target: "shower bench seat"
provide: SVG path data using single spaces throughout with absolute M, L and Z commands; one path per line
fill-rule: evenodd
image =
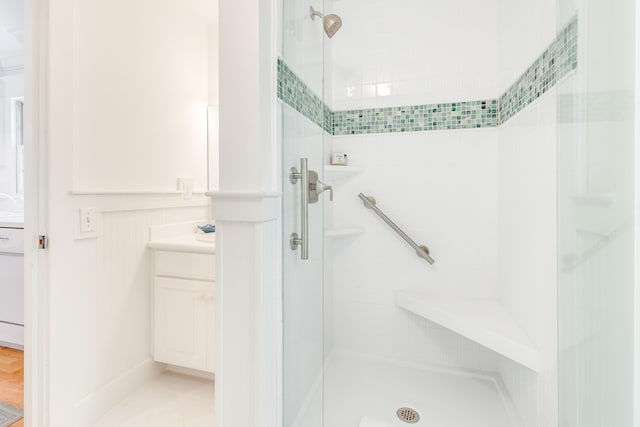
M 490 349 L 534 371 L 539 372 L 541 368 L 541 358 L 540 353 L 521 329 L 505 307 L 498 300 L 492 300 L 436 295 L 414 290 L 401 290 L 395 292 L 395 302 L 398 306 L 455 332 Z

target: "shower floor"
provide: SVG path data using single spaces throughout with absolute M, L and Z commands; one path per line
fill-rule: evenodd
M 503 397 L 495 381 L 489 377 L 439 370 L 399 365 L 379 360 L 346 354 L 340 354 L 333 357 L 327 368 L 325 379 L 324 425 L 334 427 L 359 427 L 364 416 L 379 422 L 370 426 L 406 427 L 410 425 L 436 427 L 513 427 L 517 425 L 510 416 L 509 399 Z M 416 409 L 422 417 L 418 423 L 408 424 L 400 421 L 396 416 L 397 409 L 405 406 Z

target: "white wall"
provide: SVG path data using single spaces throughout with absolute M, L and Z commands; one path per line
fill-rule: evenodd
M 74 80 L 73 91 L 69 93 L 73 106 L 71 121 L 74 140 L 83 142 L 74 146 L 74 191 L 106 190 L 172 191 L 178 177 L 194 177 L 196 190 L 206 191 L 206 168 L 192 166 L 206 163 L 206 144 L 207 106 L 209 102 L 209 25 L 217 16 L 214 2 L 193 1 L 190 8 L 178 0 L 158 2 L 148 0 L 133 2 L 118 0 L 74 2 L 73 67 L 70 71 Z
M 370 353 L 407 360 L 496 371 L 498 362 L 495 354 L 446 330 L 394 307 L 393 290 L 411 287 L 452 295 L 498 297 L 498 131 L 494 129 L 401 134 L 332 137 L 331 149 L 349 153 L 350 164 L 364 169 L 361 174 L 335 188 L 336 196 L 328 215 L 328 227 L 364 227 L 365 235 L 330 243 L 333 275 L 327 279 L 328 293 L 333 299 L 327 306 L 333 311 L 324 327 L 330 327 L 328 348 Z M 325 101 L 333 110 L 338 110 L 496 98 L 499 94 L 498 51 L 498 1 L 445 3 L 403 0 L 392 3 L 381 1 L 329 2 L 324 11 L 342 16 L 343 28 L 330 40 L 325 40 Z M 357 198 L 359 191 L 375 196 L 381 208 L 413 237 L 431 248 L 436 264 L 430 267 L 412 253 L 411 249 L 365 208 Z
M 556 14 L 557 0 L 498 0 L 497 4 L 499 32 L 497 40 L 499 45 L 498 66 L 499 83 L 500 93 L 504 92 L 553 41 L 556 34 Z
M 209 90 L 208 101 L 209 105 L 219 105 L 219 69 L 218 65 L 219 59 L 219 26 L 217 20 L 212 24 L 208 26 L 208 92 Z M 216 6 L 215 13 L 217 17 L 217 0 L 210 2 Z
M 499 88 L 498 35 L 498 0 L 481 1 L 463 0 L 452 2 L 429 0 L 370 1 L 366 0 L 344 1 L 335 0 L 326 3 L 326 12 L 339 14 L 343 20 L 343 26 L 333 38 L 324 44 L 331 44 L 332 95 L 327 104 L 334 110 L 341 110 L 497 98 Z
M 466 343 L 462 360 L 457 356 L 462 340 L 451 333 L 410 316 L 394 304 L 393 291 L 413 287 L 430 292 L 461 296 L 490 297 L 497 295 L 498 167 L 497 163 L 498 135 L 495 129 L 472 131 L 448 131 L 423 133 L 335 137 L 333 144 L 335 150 L 349 153 L 350 164 L 363 169 L 362 173 L 335 187 L 335 197 L 332 205 L 334 227 L 364 227 L 364 235 L 337 241 L 332 244 L 334 255 L 326 262 L 332 262 L 334 344 L 336 349 L 367 353 L 407 360 L 430 361 L 439 364 L 465 366 L 464 359 L 469 361 L 468 367 L 483 368 L 495 367 L 495 361 L 476 345 Z M 357 196 L 359 192 L 376 197 L 380 208 L 419 243 L 429 246 L 437 264 L 430 266 L 416 256 L 411 249 L 383 223 L 362 205 Z M 478 354 L 489 361 L 475 361 Z M 457 355 L 450 359 L 439 354 Z
M 322 20 L 316 17 L 314 21 L 311 20 L 309 5 L 313 6 L 315 10 L 323 12 L 323 2 L 317 0 L 312 2 L 284 1 L 282 29 L 283 35 L 282 51 L 280 54 L 287 64 L 312 90 L 316 95 L 321 96 L 323 92 L 323 70 L 330 67 L 323 67 L 323 49 L 325 37 L 322 27 Z M 327 7 L 327 13 L 331 13 Z
M 508 360 L 501 359 L 500 373 L 526 426 L 555 426 L 557 422 L 557 259 L 557 208 L 556 101 L 556 91 L 551 90 L 519 113 L 500 128 L 499 163 L 499 257 L 500 261 L 499 276 L 500 298 L 520 326 L 540 352 L 542 357 L 542 371 L 538 374 Z
M 48 187 L 49 285 L 50 426 L 87 426 L 130 391 L 157 372 L 150 358 L 149 253 L 146 248 L 148 226 L 209 219 L 209 200 L 199 193 L 187 201 L 175 191 L 176 176 L 195 177 L 197 191 L 206 189 L 206 107 L 209 95 L 209 70 L 208 25 L 217 18 L 209 2 L 117 2 L 62 0 L 50 3 L 48 99 Z M 96 239 L 75 239 L 79 207 L 95 207 L 101 220 Z M 73 190 L 92 192 L 108 191 L 139 192 L 135 195 L 73 195 Z
M 332 137 L 332 150 L 348 152 L 351 165 L 363 168 L 362 173 L 335 188 L 336 197 L 328 217 L 329 227 L 363 226 L 365 235 L 337 241 L 330 244 L 333 271 L 327 292 L 332 296 L 333 314 L 324 326 L 331 326 L 332 348 L 438 365 L 480 369 L 500 373 L 526 426 L 554 427 L 557 418 L 556 227 L 556 94 L 552 90 L 500 128 L 401 134 Z M 326 9 L 343 17 L 344 27 L 328 42 L 325 80 L 329 81 L 331 97 L 326 102 L 335 110 L 498 98 L 555 39 L 555 1 L 455 2 L 447 5 L 403 0 L 401 4 L 384 2 L 332 2 Z M 501 299 L 543 355 L 543 373 L 537 374 L 447 330 L 395 307 L 392 291 L 413 286 L 437 293 Z M 437 263 L 430 268 L 356 199 L 359 192 L 377 197 L 379 207 L 419 242 L 428 244 Z M 376 90 L 388 86 L 392 90 L 386 97 Z
M 149 226 L 207 219 L 208 215 L 207 200 L 200 200 L 200 206 L 189 206 L 170 208 L 166 205 L 156 208 L 146 200 L 148 207 L 135 209 L 131 206 L 118 207 L 108 202 L 99 208 L 101 215 L 100 238 L 77 241 L 59 231 L 51 234 L 53 267 L 51 284 L 50 341 L 52 426 L 86 426 L 139 385 L 161 370 L 151 360 L 151 335 L 150 252 L 146 247 L 149 237 Z M 97 200 L 76 197 L 71 203 L 76 206 L 95 205 Z M 75 228 L 74 216 L 68 215 L 67 220 L 55 222 L 56 227 Z
M 526 426 L 552 427 L 557 425 L 558 412 L 557 357 L 557 184 L 556 91 L 552 89 L 501 126 L 499 132 L 499 192 L 500 196 L 499 209 L 499 256 L 501 260 L 499 272 L 500 298 L 522 329 L 542 354 L 542 370 L 539 375 L 502 357 L 500 363 L 500 374 L 522 419 Z M 499 0 L 499 22 L 502 30 L 499 39 L 501 88 L 505 91 L 551 43 L 556 37 L 556 2 L 550 0 L 528 1 Z

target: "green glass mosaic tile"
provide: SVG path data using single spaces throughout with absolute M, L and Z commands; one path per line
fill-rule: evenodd
M 286 65 L 282 59 L 278 58 L 278 77 L 277 88 L 278 98 L 287 104 L 319 126 L 330 132 L 331 126 L 331 113 L 329 109 L 317 95 Z
M 463 129 L 495 127 L 501 125 L 554 86 L 559 80 L 577 67 L 577 17 L 574 17 L 558 35 L 556 39 L 499 99 L 472 101 L 339 111 L 332 112 L 322 101 L 282 60 L 278 58 L 278 98 L 333 135 L 345 135 Z
M 497 126 L 497 100 L 481 101 L 435 104 L 343 111 L 333 112 L 332 135 L 340 135 L 426 131 L 437 130 L 493 127 Z
M 577 17 L 574 17 L 560 33 L 556 39 L 549 47 L 499 99 L 499 118 L 498 125 L 501 125 L 557 84 L 559 80 L 577 67 Z

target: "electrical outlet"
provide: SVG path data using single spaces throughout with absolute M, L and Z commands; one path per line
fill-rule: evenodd
M 94 233 L 96 230 L 96 213 L 95 208 L 80 208 L 80 233 Z

